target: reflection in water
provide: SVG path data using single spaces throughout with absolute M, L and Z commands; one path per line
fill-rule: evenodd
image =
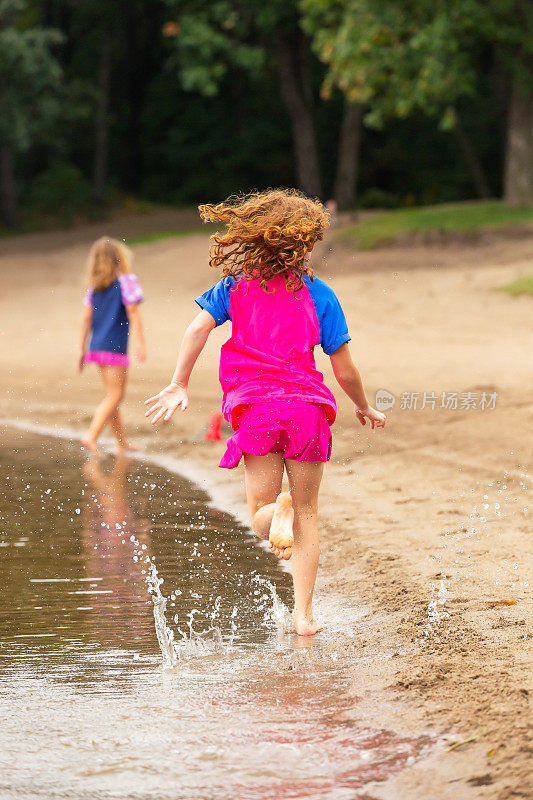
M 136 548 L 132 539 L 139 543 L 140 548 L 149 554 L 150 537 L 148 527 L 137 528 L 127 495 L 126 480 L 131 462 L 125 455 L 119 454 L 109 472 L 104 471 L 100 462 L 94 459 L 87 461 L 83 466 L 83 472 L 86 482 L 87 498 L 83 506 L 83 526 L 81 537 L 86 572 L 91 576 L 98 576 L 85 591 L 91 602 L 89 621 L 91 637 L 110 648 L 120 648 L 124 646 L 124 632 L 129 629 L 129 640 L 144 651 L 149 650 L 153 643 L 153 632 L 148 625 L 136 625 L 131 613 L 136 606 L 149 604 L 145 584 L 146 570 L 135 554 Z M 114 588 L 100 588 L 100 582 L 105 584 Z
M 77 449 L 68 444 L 5 432 L 0 458 L 3 479 L 1 492 L 0 579 L 5 590 L 0 601 L 0 701 L 7 711 L 0 729 L 0 795 L 20 799 L 73 797 L 84 798 L 169 798 L 188 800 L 219 798 L 351 798 L 371 796 L 371 781 L 383 781 L 424 752 L 427 738 L 409 739 L 364 726 L 348 693 L 345 666 L 357 654 L 350 630 L 358 614 L 345 609 L 335 634 L 327 633 L 297 650 L 302 641 L 277 629 L 272 611 L 273 596 L 289 601 L 290 578 L 232 517 L 205 506 L 205 495 L 183 479 L 121 457 L 83 464 Z M 167 602 L 166 621 L 175 638 L 177 667 L 163 671 L 148 586 L 156 575 Z

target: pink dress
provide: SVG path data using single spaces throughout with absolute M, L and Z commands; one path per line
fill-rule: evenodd
M 328 356 L 350 339 L 341 306 L 333 291 L 319 279 L 304 277 L 304 287 L 295 294 L 287 289 L 283 276 L 277 276 L 268 283 L 268 290 L 261 289 L 258 280 L 223 279 L 195 301 L 211 314 L 218 325 L 230 319 L 232 323 L 232 337 L 222 346 L 219 377 L 223 390 L 223 414 L 236 432 L 228 441 L 220 466 L 231 468 L 238 464 L 243 453 L 263 455 L 269 452 L 282 452 L 284 457 L 301 461 L 328 461 L 331 450 L 330 426 L 336 417 L 336 401 L 315 365 L 313 350 L 319 343 Z

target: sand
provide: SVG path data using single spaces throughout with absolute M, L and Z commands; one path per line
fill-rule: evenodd
M 530 798 L 533 794 L 531 774 L 531 573 L 529 461 L 533 442 L 533 335 L 531 298 L 511 298 L 495 289 L 532 269 L 533 232 L 515 237 L 486 237 L 478 242 L 390 248 L 361 254 L 329 237 L 313 258 L 317 274 L 330 282 L 344 305 L 352 337 L 352 350 L 371 400 L 380 388 L 396 395 L 385 431 L 357 425 L 349 401 L 336 389 L 339 405 L 332 460 L 325 472 L 320 513 L 322 546 L 318 594 L 365 608 L 352 665 L 355 708 L 372 719 L 393 718 L 402 730 L 433 730 L 444 738 L 433 755 L 370 793 L 373 798 L 412 800 L 431 798 Z M 81 377 L 75 371 L 84 266 L 88 242 L 104 231 L 117 236 L 172 227 L 180 217 L 145 215 L 60 233 L 15 237 L 0 243 L 1 416 L 29 422 L 83 428 L 101 392 L 95 369 L 86 369 Z M 205 472 L 236 508 L 243 504 L 242 470 L 217 470 L 223 444 L 202 441 L 210 413 L 219 408 L 221 394 L 217 378 L 218 348 L 228 335 L 227 326 L 214 332 L 191 380 L 189 410 L 155 432 L 144 418 L 142 400 L 168 383 L 182 330 L 195 311 L 193 299 L 217 279 L 207 266 L 208 235 L 200 233 L 134 247 L 135 267 L 147 294 L 143 311 L 147 332 L 148 361 L 132 368 L 125 417 L 135 443 L 153 452 L 172 453 Z M 458 393 L 458 408 L 441 408 L 441 393 Z M 327 357 L 317 356 L 330 387 L 335 387 Z M 497 393 L 495 408 L 479 408 L 483 393 L 488 401 Z M 445 745 L 471 738 L 475 739 L 447 753 Z

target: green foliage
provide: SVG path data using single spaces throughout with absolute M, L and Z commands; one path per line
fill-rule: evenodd
M 397 239 L 407 238 L 413 234 L 430 233 L 462 234 L 467 233 L 475 233 L 483 230 L 501 228 L 527 223 L 533 220 L 533 208 L 509 208 L 499 201 L 482 201 L 429 207 L 401 209 L 371 215 L 338 232 L 339 238 L 346 240 L 356 240 L 361 249 L 369 249 Z
M 476 76 L 469 51 L 472 44 L 472 28 L 461 15 L 459 6 L 469 7 L 472 13 L 476 11 L 476 3 L 470 0 L 459 3 L 429 3 L 425 0 L 407 0 L 401 3 L 391 0 L 301 0 L 304 27 L 313 38 L 315 50 L 329 68 L 323 91 L 327 94 L 337 85 L 350 100 L 368 105 L 366 124 L 379 127 L 389 117 L 405 118 L 420 109 L 427 114 L 439 114 L 443 128 L 454 126 L 452 105 L 458 97 L 473 94 Z
M 264 52 L 261 47 L 249 43 L 250 31 L 254 24 L 253 9 L 254 3 L 250 3 L 248 10 L 243 10 L 242 4 L 224 1 L 212 2 L 184 2 L 173 0 L 166 0 L 169 10 L 178 14 L 177 21 L 166 28 L 174 43 L 174 60 L 170 62 L 178 68 L 182 87 L 188 91 L 195 91 L 208 96 L 213 96 L 218 92 L 221 83 L 232 66 L 257 73 L 264 65 Z
M 509 284 L 499 288 L 499 290 L 508 294 L 513 297 L 526 295 L 533 296 L 533 276 L 522 276 Z
M 55 163 L 36 177 L 32 183 L 27 202 L 31 210 L 42 214 L 57 215 L 64 219 L 70 219 L 88 209 L 90 203 L 91 189 L 89 182 L 84 178 L 79 168 L 71 164 L 63 163 Z
M 47 132 L 59 112 L 58 93 L 61 84 L 62 72 L 58 62 L 53 53 L 53 49 L 63 38 L 59 32 L 36 25 L 27 28 L 27 4 L 21 0 L 0 0 L 0 143 L 11 147 L 16 151 L 26 151 Z
M 363 193 L 359 198 L 358 206 L 361 208 L 372 209 L 381 209 L 379 210 L 397 208 L 400 203 L 398 196 L 377 188 L 372 188 Z
M 518 78 L 519 82 L 530 88 L 533 84 L 533 74 L 531 68 L 531 59 L 533 55 L 533 4 L 528 0 L 475 0 L 469 0 L 471 20 L 475 20 L 478 34 L 497 49 L 498 56 L 512 77 Z
M 273 184 L 291 184 L 293 173 L 289 129 L 278 123 L 284 112 L 279 98 L 268 80 L 257 81 L 246 75 L 241 75 L 237 85 L 229 78 L 223 81 L 218 95 L 208 98 L 203 95 L 186 93 L 181 89 L 179 74 L 158 74 L 149 88 L 141 121 L 142 141 L 145 149 L 144 172 L 141 188 L 142 195 L 155 201 L 178 205 L 222 198 L 234 192 L 266 187 Z
M 83 208 L 86 183 L 93 170 L 103 30 L 108 30 L 112 43 L 108 114 L 109 159 L 108 196 L 122 200 L 125 194 L 160 203 L 184 204 L 223 197 L 235 191 L 294 184 L 294 162 L 289 120 L 279 92 L 276 57 L 280 32 L 297 36 L 301 16 L 318 55 L 327 65 L 310 56 L 311 83 L 306 88 L 315 121 L 325 188 L 332 192 L 345 92 L 366 102 L 368 117 L 362 136 L 359 178 L 361 204 L 369 207 L 402 206 L 455 201 L 472 197 L 471 181 L 453 136 L 445 131 L 454 124 L 456 110 L 496 194 L 500 189 L 506 85 L 501 79 L 501 64 L 528 80 L 527 58 L 533 46 L 530 3 L 517 0 L 459 0 L 430 3 L 419 0 L 251 0 L 57 0 L 0 0 L 0 141 L 25 156 L 15 160 L 18 195 L 23 205 L 67 215 L 72 192 L 72 208 Z M 302 61 L 306 60 L 307 37 L 300 37 Z M 325 98 L 317 100 L 326 73 Z
M 455 125 L 454 105 L 458 98 L 472 96 L 477 90 L 480 76 L 476 55 L 482 47 L 492 47 L 503 65 L 525 85 L 533 85 L 531 65 L 533 54 L 533 3 L 520 0 L 455 0 L 451 2 L 431 2 L 420 0 L 300 0 L 304 27 L 312 37 L 317 54 L 329 67 L 324 86 L 325 94 L 337 85 L 351 99 L 368 105 L 366 124 L 380 126 L 387 117 L 407 117 L 418 109 L 429 115 L 438 115 L 443 129 L 450 129 Z

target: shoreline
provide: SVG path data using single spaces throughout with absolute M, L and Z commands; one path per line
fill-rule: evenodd
M 227 492 L 222 492 L 222 482 L 210 477 L 208 468 L 165 454 L 159 454 L 134 448 L 127 452 L 127 457 L 150 465 L 189 481 L 206 494 L 205 504 L 228 514 L 246 527 L 254 546 L 260 547 L 269 553 L 266 543 L 253 535 L 247 519 L 247 509 L 245 504 L 235 506 Z M 427 765 L 443 746 L 459 742 L 459 736 L 426 729 L 420 720 L 408 713 L 408 709 L 395 708 L 385 693 L 379 699 L 380 687 L 376 685 L 372 687 L 374 708 L 366 706 L 364 712 L 365 721 L 378 727 L 393 730 L 395 733 L 428 738 L 428 752 L 412 765 L 386 780 L 387 788 L 405 772 L 415 768 L 419 763 Z M 327 595 L 328 610 L 337 608 L 342 620 L 342 627 L 332 629 L 326 622 L 325 639 L 319 635 L 305 641 L 304 651 L 318 644 L 313 652 L 318 659 L 313 669 L 323 667 L 327 670 L 332 664 L 327 662 L 331 653 L 335 653 L 335 666 L 349 682 L 351 674 L 349 664 L 337 660 L 339 641 L 346 639 L 344 643 L 348 648 L 353 647 L 351 627 L 372 616 L 372 610 L 356 604 L 348 609 L 341 595 L 335 596 Z M 39 436 L 62 440 L 74 444 L 79 442 L 84 434 L 82 428 L 63 427 L 31 422 L 12 418 L 0 417 L 0 426 Z M 103 458 L 116 455 L 116 449 L 112 437 L 104 436 L 99 442 Z M 385 652 L 365 656 L 368 668 L 375 662 L 385 663 L 389 655 Z M 305 663 L 295 665 L 288 656 L 281 654 L 278 660 L 285 664 L 282 668 L 305 670 Z M 277 559 L 277 568 L 290 573 L 289 563 Z M 317 580 L 317 592 L 320 596 L 320 586 Z M 87 454 L 87 459 L 92 459 L 93 455 Z M 293 631 L 285 632 L 295 636 Z M 297 654 L 298 648 L 291 655 Z M 174 666 L 179 667 L 180 661 Z
M 205 502 L 208 506 L 228 514 L 245 527 L 258 546 L 269 552 L 269 549 L 264 541 L 254 535 L 250 527 L 246 503 L 239 500 L 237 493 L 233 494 L 223 490 L 223 481 L 218 481 L 211 476 L 205 466 L 196 465 L 189 460 L 166 454 L 161 454 L 134 447 L 126 452 L 127 457 L 159 468 L 188 480 L 207 495 Z M 0 417 L 0 425 L 25 432 L 66 440 L 72 442 L 80 442 L 84 432 L 83 429 L 55 426 L 6 417 Z M 104 436 L 98 441 L 103 456 L 116 454 L 116 447 L 112 437 Z M 286 562 L 279 560 L 280 569 L 290 571 Z M 88 460 L 94 456 L 87 455 Z
M 340 396 L 332 459 L 325 471 L 320 502 L 321 558 L 317 599 L 338 598 L 338 607 L 357 605 L 369 613 L 358 622 L 356 638 L 347 652 L 356 713 L 377 720 L 387 714 L 414 727 L 476 740 L 417 765 L 370 794 L 377 800 L 426 800 L 431 786 L 436 799 L 530 800 L 530 698 L 533 692 L 529 663 L 533 612 L 528 578 L 531 494 L 526 467 L 533 445 L 531 385 L 533 381 L 531 298 L 513 299 L 495 289 L 529 270 L 533 236 L 498 240 L 475 247 L 403 246 L 363 254 L 328 239 L 316 258 L 317 274 L 329 283 L 342 301 L 352 337 L 352 351 L 363 375 L 369 398 L 382 387 L 397 397 L 384 432 L 356 426 L 350 405 Z M 37 420 L 55 429 L 82 430 L 102 392 L 95 372 L 73 373 L 82 294 L 80 288 L 87 236 L 53 236 L 15 242 L 0 260 L 5 289 L 0 298 L 0 341 L 5 346 L 0 375 L 6 390 L 0 406 L 2 417 Z M 132 368 L 124 412 L 126 425 L 141 447 L 180 466 L 185 461 L 194 472 L 178 470 L 212 493 L 216 506 L 245 509 L 241 470 L 216 470 L 222 442 L 203 443 L 203 428 L 220 401 L 216 365 L 227 330 L 214 330 L 191 378 L 189 409 L 156 432 L 144 418 L 143 400 L 167 383 L 179 336 L 194 312 L 194 299 L 214 280 L 206 265 L 208 235 L 195 235 L 135 246 L 136 269 L 148 297 L 143 309 L 147 332 L 148 362 Z M 498 392 L 495 410 L 402 410 L 399 403 L 403 391 Z M 317 353 L 317 366 L 334 386 L 329 361 Z M 21 334 L 21 305 L 42 311 L 27 314 Z M 431 628 L 435 609 L 440 615 L 438 630 Z
M 436 720 L 428 727 L 425 714 L 413 704 L 412 699 L 400 696 L 391 692 L 391 683 L 399 675 L 392 659 L 399 656 L 409 659 L 420 653 L 420 644 L 406 643 L 393 629 L 394 621 L 390 619 L 386 647 L 382 637 L 375 636 L 388 622 L 376 607 L 357 604 L 351 608 L 356 618 L 354 622 L 359 628 L 354 643 L 342 628 L 332 631 L 328 628 L 325 633 L 331 635 L 331 641 L 322 640 L 317 651 L 319 660 L 328 669 L 328 659 L 344 641 L 346 662 L 337 665 L 353 686 L 354 713 L 370 725 L 404 735 L 428 737 L 428 751 L 421 759 L 385 781 L 383 788 L 378 784 L 369 786 L 375 800 L 404 800 L 403 791 L 419 780 L 430 783 L 432 771 L 443 771 L 442 759 L 450 747 L 457 747 L 456 755 L 463 763 L 463 769 L 469 762 L 469 756 L 460 749 L 464 741 L 470 737 Z M 159 454 L 140 449 L 132 449 L 127 456 L 191 481 L 206 494 L 206 504 L 231 515 L 249 530 L 246 505 L 242 503 L 239 511 L 237 476 L 232 474 L 232 492 L 228 494 L 227 480 L 219 481 L 209 475 L 210 469 L 205 463 L 191 461 L 191 455 L 187 460 L 163 453 Z M 65 427 L 1 417 L 0 425 L 25 432 L 76 443 L 80 441 L 83 434 L 83 428 Z M 318 603 L 326 597 L 330 609 L 337 607 L 345 614 L 347 609 L 341 593 L 332 593 L 328 586 L 332 577 L 321 567 L 317 584 Z M 101 444 L 103 458 L 115 454 L 112 437 L 102 437 Z M 450 792 L 444 786 L 438 800 L 456 800 L 455 780 L 450 777 Z M 475 792 L 463 792 L 461 800 L 482 797 Z M 288 669 L 305 669 L 305 662 L 296 665 L 287 659 Z M 290 572 L 289 564 L 278 562 L 279 569 Z M 253 544 L 268 550 L 260 539 Z M 364 679 L 365 689 L 361 694 L 360 679 Z M 368 637 L 362 644 L 358 641 L 363 635 Z M 479 731 L 473 735 L 474 741 L 480 737 Z M 349 662 L 357 658 L 357 664 Z M 416 792 L 412 797 L 420 797 Z

